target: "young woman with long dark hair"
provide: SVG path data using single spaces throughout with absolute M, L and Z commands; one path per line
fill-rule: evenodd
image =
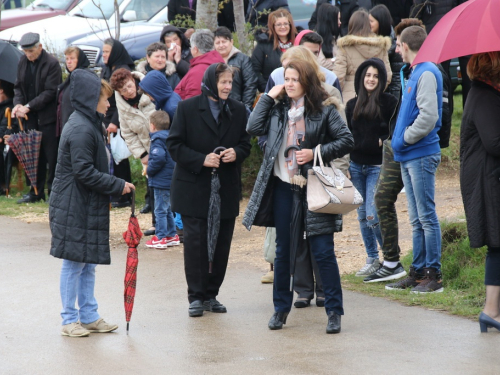
M 317 22 L 315 30 L 323 39 L 321 47 L 323 55 L 318 58 L 320 65 L 332 71 L 334 64 L 332 60 L 335 56 L 337 47 L 336 46 L 336 42 L 340 35 L 340 28 L 341 24 L 339 8 L 328 3 L 325 3 L 320 6 L 318 13 Z
M 382 142 L 389 136 L 389 122 L 397 104 L 397 99 L 384 91 L 387 74 L 384 63 L 379 58 L 371 58 L 360 65 L 356 72 L 355 79 L 355 87 L 357 96 L 349 101 L 346 106 L 346 115 L 349 127 L 354 137 L 354 148 L 350 155 L 351 159 L 350 172 L 353 184 L 363 197 L 364 203 L 358 209 L 358 218 L 363 239 L 367 254 L 366 264 L 355 275 L 359 277 L 365 277 L 376 271 L 379 266 L 377 242 L 382 246 L 382 238 L 374 201 L 374 193 L 382 162 Z

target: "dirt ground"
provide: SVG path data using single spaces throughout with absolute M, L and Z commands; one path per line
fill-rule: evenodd
M 264 274 L 270 267 L 263 258 L 263 247 L 265 228 L 255 227 L 249 232 L 241 223 L 248 199 L 244 199 L 240 205 L 240 215 L 237 219 L 231 251 L 229 268 L 233 263 L 248 263 L 261 269 Z M 350 273 L 360 268 L 364 263 L 366 256 L 357 218 L 356 210 L 344 216 L 343 232 L 335 234 L 335 249 L 341 273 Z M 463 220 L 464 212 L 460 190 L 458 173 L 443 170 L 438 170 L 436 192 L 436 204 L 438 217 L 441 221 L 446 220 L 450 221 Z M 122 233 L 126 229 L 131 209 L 124 208 L 111 210 L 110 241 L 112 250 L 126 246 L 122 238 Z M 398 213 L 400 244 L 403 255 L 408 253 L 411 249 L 411 229 L 409 223 L 405 194 L 401 193 L 396 204 Z M 48 222 L 48 214 L 34 215 L 27 212 L 17 217 L 26 222 Z M 148 229 L 151 223 L 151 214 L 143 215 L 139 214 L 138 217 L 142 230 Z M 160 251 L 147 248 L 143 238 L 139 251 Z M 175 251 L 183 252 L 182 245 L 165 250 L 171 252 Z

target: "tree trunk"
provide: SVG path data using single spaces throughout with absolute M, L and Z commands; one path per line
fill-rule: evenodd
M 236 30 L 238 38 L 239 46 L 241 51 L 246 54 L 249 54 L 251 48 L 248 44 L 248 34 L 246 28 L 245 18 L 244 11 L 244 0 L 232 0 L 233 2 L 234 15 Z
M 218 3 L 218 0 L 197 0 L 196 19 L 196 29 L 202 28 L 206 28 L 212 30 L 210 31 L 215 31 L 217 27 Z
M 114 6 L 116 18 L 115 21 L 115 38 L 116 40 L 120 40 L 120 35 L 121 17 L 120 12 L 119 5 L 117 0 L 114 0 Z

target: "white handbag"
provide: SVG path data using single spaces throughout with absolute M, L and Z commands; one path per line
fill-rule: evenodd
M 119 164 L 123 160 L 128 158 L 132 155 L 127 146 L 125 140 L 121 137 L 120 130 L 118 128 L 116 134 L 110 136 L 110 141 L 111 153 L 116 164 Z
M 307 190 L 307 194 L 308 210 L 313 212 L 331 214 L 345 214 L 357 208 L 362 205 L 363 199 L 361 195 L 345 175 L 330 162 L 330 166 L 325 166 L 322 159 L 320 149 L 322 145 L 318 145 L 314 151 L 314 159 L 313 168 L 308 171 Z M 319 166 L 316 164 L 319 158 Z

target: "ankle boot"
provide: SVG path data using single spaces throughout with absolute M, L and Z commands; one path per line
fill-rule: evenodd
M 278 330 L 283 328 L 283 324 L 286 324 L 287 317 L 289 313 L 290 312 L 275 312 L 271 318 L 268 324 L 268 326 L 270 330 Z
M 329 311 L 328 314 L 328 322 L 326 330 L 326 333 L 331 334 L 339 333 L 341 330 L 341 315 L 337 314 L 333 311 Z

